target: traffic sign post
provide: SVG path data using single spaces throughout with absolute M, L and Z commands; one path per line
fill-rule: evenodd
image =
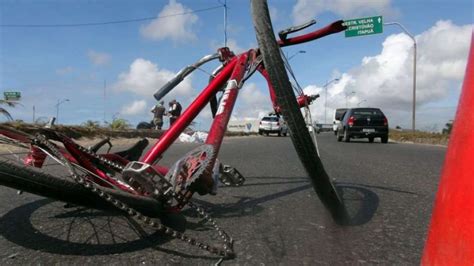
M 8 92 L 4 92 L 4 99 L 7 101 L 16 101 L 20 100 L 21 96 L 21 92 L 17 92 L 7 91 Z
M 369 35 L 383 33 L 383 16 L 376 16 L 374 17 L 369 17 L 346 20 L 345 19 L 344 24 L 347 28 L 345 31 L 345 37 L 351 37 Z

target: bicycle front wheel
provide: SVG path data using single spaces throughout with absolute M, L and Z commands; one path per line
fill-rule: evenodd
M 300 110 L 281 56 L 279 46 L 276 41 L 271 21 L 268 10 L 268 6 L 266 0 L 252 0 L 251 4 L 253 21 L 260 52 L 263 57 L 264 66 L 269 75 L 271 83 L 277 97 L 278 104 L 291 132 L 290 135 L 300 160 L 312 181 L 313 186 L 319 198 L 331 214 L 335 221 L 343 224 L 347 218 L 347 213 L 343 202 L 336 190 L 324 168 L 315 146 L 308 131 L 306 124 Z

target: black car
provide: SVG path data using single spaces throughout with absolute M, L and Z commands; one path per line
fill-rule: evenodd
M 382 143 L 388 143 L 388 121 L 386 117 L 379 108 L 350 108 L 344 114 L 340 124 L 338 125 L 337 136 L 337 141 L 342 141 L 349 142 L 351 138 L 368 138 L 369 142 L 373 142 L 375 138 L 381 138 Z

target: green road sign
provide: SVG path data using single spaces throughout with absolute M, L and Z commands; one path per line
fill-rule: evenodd
M 8 101 L 10 100 L 11 101 L 19 100 L 21 97 L 21 92 L 17 92 L 8 91 L 4 92 L 4 99 Z
M 344 25 L 348 27 L 345 31 L 345 37 L 349 37 L 360 36 L 375 34 L 382 33 L 383 31 L 383 16 L 374 16 L 376 17 L 371 17 L 352 19 L 344 21 Z

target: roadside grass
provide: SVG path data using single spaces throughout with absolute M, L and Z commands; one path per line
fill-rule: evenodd
M 389 134 L 389 138 L 394 141 L 401 142 L 409 142 L 425 144 L 447 145 L 449 140 L 449 134 L 435 133 L 426 132 L 418 131 L 413 132 L 409 131 L 401 131 L 393 129 L 390 129 Z
M 147 130 L 125 129 L 114 129 L 102 127 L 93 127 L 86 125 L 71 125 L 73 126 L 56 125 L 54 127 L 54 131 L 62 133 L 69 137 L 74 139 L 87 138 L 91 139 L 100 137 L 123 138 L 144 138 L 142 137 L 156 138 L 160 137 L 163 131 L 155 130 L 151 129 Z M 31 124 L 27 123 L 17 122 L 9 122 L 1 124 L 30 134 L 34 134 L 44 129 L 44 125 Z
M 91 139 L 103 137 L 120 138 L 158 138 L 162 135 L 163 131 L 151 129 L 140 130 L 132 129 L 112 129 L 108 127 L 98 127 L 86 124 L 82 125 L 77 125 L 69 126 L 59 125 L 54 127 L 54 130 L 74 139 L 86 138 Z M 394 129 L 390 129 L 389 133 L 389 137 L 392 141 L 403 142 L 407 142 L 427 144 L 443 145 L 447 145 L 449 140 L 449 134 L 434 133 L 418 131 L 414 132 L 408 131 L 402 131 Z M 8 122 L 2 124 L 30 134 L 34 134 L 44 128 L 44 126 L 40 125 L 18 122 Z M 250 132 L 231 132 L 227 131 L 225 135 L 228 137 L 237 136 L 254 136 L 258 133 Z

